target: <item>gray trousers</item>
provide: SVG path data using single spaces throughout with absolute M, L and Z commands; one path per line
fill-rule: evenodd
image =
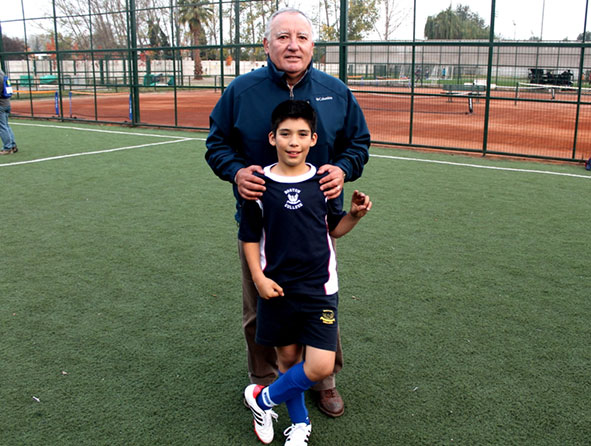
M 277 378 L 277 359 L 275 349 L 271 347 L 260 345 L 255 342 L 256 326 L 257 304 L 258 294 L 250 273 L 243 251 L 241 242 L 238 240 L 238 250 L 241 263 L 242 271 L 243 309 L 243 327 L 246 343 L 249 379 L 251 383 L 265 386 L 270 384 Z M 330 389 L 335 387 L 335 374 L 341 370 L 343 365 L 343 360 L 340 337 L 340 333 L 337 340 L 337 347 L 335 365 L 333 374 L 316 384 L 312 390 L 323 390 Z

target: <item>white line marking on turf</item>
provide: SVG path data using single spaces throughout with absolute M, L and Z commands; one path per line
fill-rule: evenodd
M 104 133 L 127 135 L 136 136 L 143 136 L 163 138 L 179 138 L 178 136 L 141 133 L 127 132 L 101 129 L 81 128 L 69 126 L 52 125 L 42 124 L 23 123 L 17 122 L 11 122 L 11 125 L 16 125 L 37 127 L 41 127 L 73 130 L 93 132 Z M 205 141 L 205 138 L 193 138 L 183 137 L 184 140 L 198 140 Z
M 16 162 L 4 164 L 0 164 L 0 168 L 1 167 L 29 164 L 75 157 L 90 155 L 100 154 L 119 151 L 128 150 L 152 146 L 182 142 L 193 140 L 193 138 L 185 138 L 176 140 L 130 146 L 108 149 L 97 151 L 76 153 L 45 158 L 25 161 Z
M 591 175 L 587 175 L 573 174 L 557 172 L 527 169 L 511 168 L 492 166 L 487 166 L 475 164 L 451 162 L 445 161 L 422 159 L 383 155 L 370 154 L 370 157 L 393 159 L 407 161 L 413 161 L 437 164 L 451 165 L 456 166 L 477 168 L 495 170 L 541 174 L 572 177 L 590 179 L 591 179 Z
M 100 129 L 85 128 L 57 125 L 39 124 L 15 122 L 11 122 L 11 125 L 15 125 L 50 128 L 83 131 L 102 133 L 127 135 L 134 136 L 139 136 L 174 139 L 172 141 L 144 144 L 97 151 L 77 153 L 44 158 L 31 160 L 0 164 L 1 167 L 30 164 L 35 163 L 81 156 L 99 154 L 140 148 L 164 144 L 168 144 L 194 140 L 205 141 L 205 138 L 199 138 L 181 137 L 170 135 L 164 135 L 145 133 L 139 133 Z
M 391 159 L 449 165 L 495 170 L 506 171 L 530 173 L 591 179 L 591 175 L 585 175 L 564 173 L 548 171 L 491 166 L 435 160 L 401 157 L 395 156 L 370 154 L 370 157 Z M 151 146 L 162 144 L 181 142 L 192 140 L 205 141 L 205 138 L 191 138 L 185 137 L 172 141 L 168 141 L 164 143 L 156 143 L 97 151 L 65 155 L 28 161 L 0 164 L 0 167 L 33 163 L 58 159 L 95 154 L 105 153 Z M 179 138 L 174 136 L 153 134 L 126 132 L 110 130 L 82 128 L 67 126 L 39 124 L 12 122 L 11 125 L 16 125 L 42 127 L 83 131 L 128 135 L 135 136 L 143 136 L 163 138 Z

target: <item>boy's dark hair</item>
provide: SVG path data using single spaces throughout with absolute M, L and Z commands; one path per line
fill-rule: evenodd
M 308 124 L 312 133 L 316 132 L 317 115 L 314 109 L 308 102 L 301 100 L 288 100 L 281 103 L 273 110 L 271 119 L 272 127 L 272 131 L 275 135 L 280 124 L 287 119 L 304 119 Z

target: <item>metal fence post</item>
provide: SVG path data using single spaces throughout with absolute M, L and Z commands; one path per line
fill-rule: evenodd
M 0 66 L 3 72 L 6 73 L 7 73 L 4 60 L 4 51 L 2 33 L 2 27 L 0 22 Z
M 585 49 L 587 24 L 588 12 L 589 0 L 586 1 L 583 32 L 580 56 L 579 67 L 578 86 L 577 97 L 577 101 L 574 133 L 573 140 L 572 159 L 574 160 L 576 156 L 576 152 L 578 135 L 579 124 L 581 104 L 581 100 L 582 86 L 584 78 L 583 69 L 584 71 L 584 63 Z
M 221 92 L 223 93 L 225 88 L 224 73 L 224 55 L 223 32 L 223 5 L 222 0 L 219 0 L 219 15 L 220 37 L 220 46 L 219 50 L 220 52 L 219 56 L 220 64 L 220 80 Z
M 411 89 L 410 102 L 409 129 L 409 144 L 412 144 L 413 138 L 414 117 L 415 89 L 415 78 L 414 74 L 416 43 L 416 0 L 414 0 L 413 5 L 413 21 L 412 52 L 410 80 Z
M 178 45 L 178 38 L 175 45 L 174 20 L 174 9 L 173 0 L 170 0 L 170 15 L 171 37 L 172 62 L 173 80 L 173 98 L 175 106 L 174 107 L 174 122 L 175 126 L 178 126 L 178 91 L 177 62 L 176 55 L 178 51 L 173 48 Z M 182 77 L 182 71 L 181 73 L 181 79 Z
M 139 80 L 139 76 L 137 47 L 136 12 L 135 0 L 129 0 L 129 35 L 130 45 L 129 52 L 131 59 L 131 86 L 130 90 L 132 115 L 132 125 L 138 124 L 141 120 L 140 113 Z
M 55 113 L 63 119 L 64 115 L 63 111 L 62 90 L 63 81 L 61 73 L 61 59 L 59 49 L 59 41 L 57 27 L 57 17 L 56 13 L 55 0 L 52 0 L 53 14 L 54 36 L 55 50 L 55 58 L 57 73 L 57 77 L 58 81 L 57 90 L 58 97 L 56 101 L 57 103 L 59 100 L 59 113 Z
M 488 139 L 488 133 L 490 110 L 491 87 L 494 43 L 494 26 L 495 22 L 496 0 L 492 0 L 491 5 L 491 12 L 490 27 L 488 51 L 488 59 L 485 101 L 485 108 L 484 125 L 483 140 L 482 153 L 484 157 L 486 155 Z
M 240 1 L 236 0 L 234 5 L 235 9 L 235 58 L 234 57 L 235 63 L 235 76 L 237 77 L 241 74 L 240 70 L 241 52 L 241 48 L 239 47 L 240 43 Z M 222 19 L 220 14 L 220 23 Z
M 340 3 L 340 12 L 341 10 L 340 19 L 339 46 L 339 77 L 342 82 L 347 83 L 347 54 L 348 50 L 347 41 L 348 8 L 348 0 L 341 0 Z

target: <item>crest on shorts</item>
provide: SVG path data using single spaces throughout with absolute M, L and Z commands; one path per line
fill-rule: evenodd
M 326 324 L 331 325 L 335 323 L 336 322 L 335 318 L 334 311 L 330 310 L 323 310 L 322 315 L 320 318 L 323 323 Z

